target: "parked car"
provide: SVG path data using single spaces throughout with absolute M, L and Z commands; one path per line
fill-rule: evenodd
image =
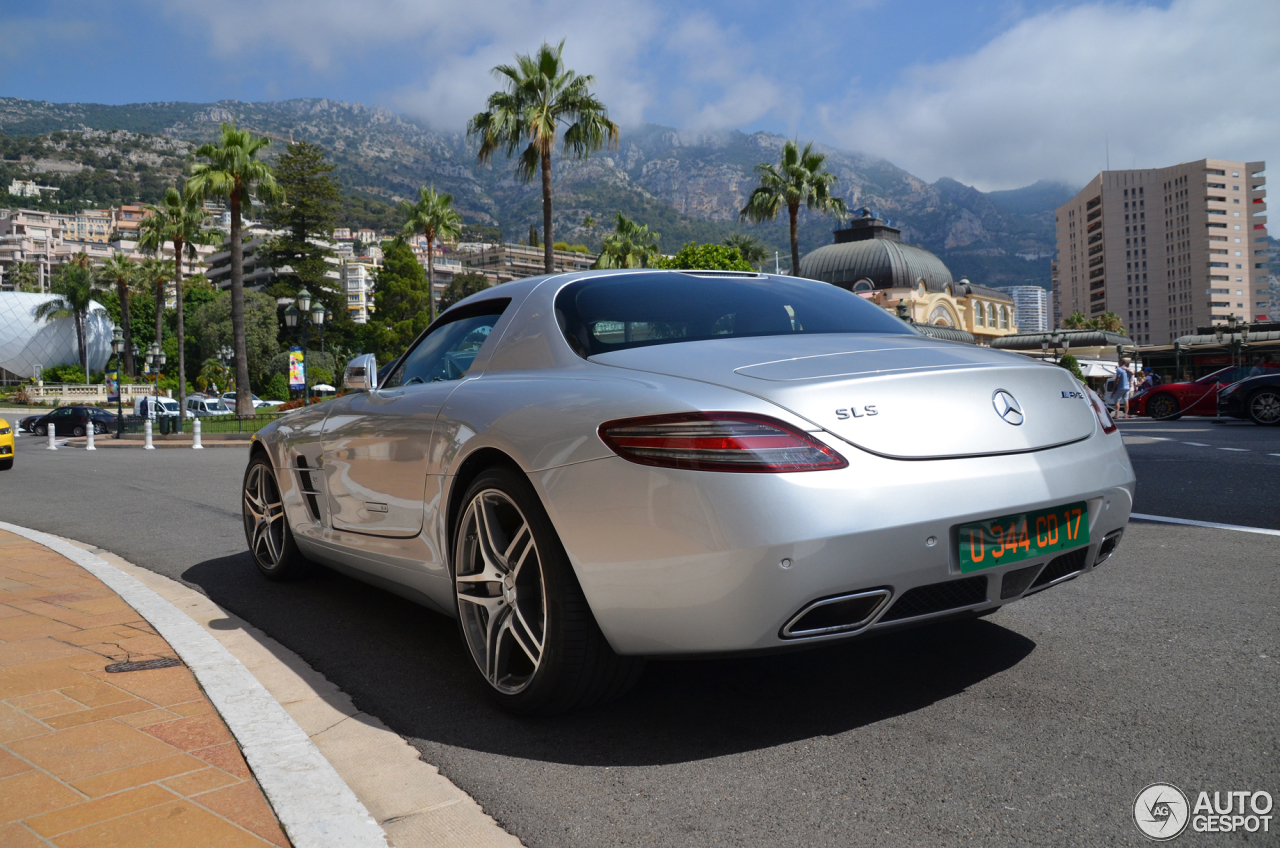
M 263 407 L 271 407 L 283 405 L 284 401 L 272 400 L 264 400 L 255 395 L 251 395 L 253 405 L 255 409 Z M 233 391 L 222 393 L 221 397 L 224 403 L 234 412 L 237 392 Z
M 1246 418 L 1261 426 L 1280 426 L 1280 369 L 1271 373 L 1264 373 L 1224 387 L 1219 392 L 1219 407 L 1221 414 L 1242 419 Z
M 16 443 L 13 428 L 7 419 L 0 418 L 0 471 L 11 469 L 14 463 Z
M 1280 365 L 1271 363 L 1252 366 L 1241 366 L 1224 368 L 1203 377 L 1193 382 L 1162 384 L 1133 396 L 1129 404 L 1130 414 L 1164 420 L 1176 420 L 1184 415 L 1199 415 L 1214 416 L 1218 414 L 1218 394 L 1223 387 L 1260 374 L 1271 373 L 1280 373 Z
M 245 539 L 258 569 L 266 579 L 293 579 L 317 561 L 456 617 L 478 681 L 503 708 L 520 713 L 556 712 L 598 701 L 627 689 L 645 657 L 785 650 L 952 617 L 980 615 L 1093 570 L 1116 550 L 1132 507 L 1136 479 L 1117 428 L 1095 394 L 1063 369 L 1012 353 L 931 339 L 857 295 L 826 283 L 768 274 L 631 270 L 569 273 L 507 282 L 463 300 L 436 319 L 378 383 L 374 356 L 359 356 L 345 369 L 343 397 L 293 410 L 254 435 L 241 492 Z
M 150 417 L 154 420 L 158 418 L 178 418 L 181 410 L 178 403 L 173 399 L 161 396 L 148 395 L 135 398 L 133 416 L 144 418 Z
M 228 407 L 220 397 L 208 397 L 198 395 L 188 397 L 186 401 L 187 417 L 205 417 L 225 415 L 231 414 L 234 410 Z
M 21 423 L 21 428 L 40 436 L 47 436 L 50 425 L 54 427 L 56 435 L 69 436 L 85 436 L 91 427 L 97 435 L 112 432 L 116 427 L 117 416 L 113 413 L 97 407 L 75 405 L 60 407 L 46 414 L 24 418 Z

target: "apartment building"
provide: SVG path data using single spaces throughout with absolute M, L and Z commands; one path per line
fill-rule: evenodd
M 1055 310 L 1059 321 L 1077 311 L 1092 319 L 1108 311 L 1119 315 L 1133 340 L 1141 344 L 1168 343 L 1201 327 L 1225 322 L 1231 315 L 1246 322 L 1266 312 L 1269 299 L 1264 163 L 1206 159 L 1163 168 L 1100 172 L 1076 197 L 1056 210 L 1058 252 L 1054 285 Z
M 461 255 L 463 270 L 484 274 L 493 284 L 544 274 L 544 248 L 517 244 L 504 244 L 495 247 Z M 589 269 L 598 257 L 594 254 L 580 253 L 570 251 L 554 250 L 553 255 L 554 272 L 560 272 Z
M 141 222 L 152 214 L 151 210 L 144 205 L 125 205 L 113 210 L 113 225 L 118 238 L 136 241 Z
M 113 227 L 113 212 L 109 209 L 90 209 L 70 214 L 55 214 L 51 216 L 61 223 L 63 241 L 69 242 L 105 244 L 109 242 Z
M 1052 328 L 1051 293 L 1040 286 L 1013 286 L 1008 289 L 1014 304 L 1016 326 L 1019 333 L 1033 333 L 1044 332 Z
M 13 179 L 8 189 L 9 194 L 16 197 L 31 197 L 38 198 L 44 193 L 57 193 L 60 189 L 56 187 L 46 186 L 42 186 L 31 180 L 25 180 Z
M 7 286 L 10 270 L 18 262 L 28 262 L 35 266 L 42 291 L 47 291 L 53 268 L 59 262 L 58 253 L 63 243 L 61 219 L 51 213 L 19 209 L 0 214 L 0 270 Z
M 346 296 L 348 312 L 353 322 L 363 324 L 368 322 L 370 314 L 374 311 L 373 294 L 375 275 L 375 267 L 371 264 L 349 260 L 343 263 L 344 292 Z

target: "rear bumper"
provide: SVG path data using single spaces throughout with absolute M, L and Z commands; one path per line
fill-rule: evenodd
M 1093 568 L 1104 537 L 1124 527 L 1132 507 L 1135 478 L 1118 433 L 1050 450 L 1008 456 L 913 462 L 884 459 L 836 443 L 851 465 L 838 471 L 789 474 L 725 474 L 658 469 L 607 457 L 533 475 L 602 631 L 618 653 L 652 655 L 755 651 L 847 637 L 964 611 L 985 612 Z M 1090 544 L 1073 552 L 1079 567 L 1053 566 L 1053 555 L 966 575 L 959 571 L 954 531 L 962 523 L 1082 500 L 1089 502 Z M 806 606 L 819 599 L 884 589 L 889 596 L 858 630 L 788 640 L 781 633 Z M 962 590 L 962 604 L 941 605 L 925 586 L 946 594 Z M 1035 568 L 1035 573 L 1006 581 L 1005 574 Z M 906 615 L 908 601 L 917 603 L 916 614 Z

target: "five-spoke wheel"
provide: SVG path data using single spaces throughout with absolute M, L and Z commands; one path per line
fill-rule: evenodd
M 453 573 L 459 626 L 471 657 L 489 692 L 505 710 L 524 714 L 561 712 L 616 696 L 631 686 L 643 668 L 641 659 L 615 655 L 596 623 L 559 538 L 528 478 L 514 468 L 496 467 L 484 471 L 472 480 L 461 500 L 453 525 Z
M 1167 393 L 1160 393 L 1149 399 L 1146 405 L 1146 411 L 1149 417 L 1158 420 L 1176 420 L 1181 417 L 1180 406 L 1176 398 Z
M 288 525 L 281 494 L 272 466 L 265 454 L 258 454 L 249 462 L 242 488 L 242 513 L 246 537 L 252 557 L 261 573 L 271 579 L 288 579 L 298 576 L 305 571 L 307 563 L 298 550 Z
M 1257 424 L 1265 426 L 1271 426 L 1280 425 L 1280 391 L 1268 388 L 1255 393 L 1249 401 L 1248 410 L 1250 418 Z

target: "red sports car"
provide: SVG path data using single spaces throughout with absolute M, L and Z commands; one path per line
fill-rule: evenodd
M 1272 363 L 1251 366 L 1229 367 L 1205 376 L 1193 382 L 1162 384 L 1135 395 L 1130 399 L 1129 408 L 1130 415 L 1146 416 L 1162 420 L 1176 420 L 1183 415 L 1199 415 L 1214 416 L 1218 414 L 1218 392 L 1223 387 L 1251 377 L 1269 373 L 1280 373 L 1280 365 Z

